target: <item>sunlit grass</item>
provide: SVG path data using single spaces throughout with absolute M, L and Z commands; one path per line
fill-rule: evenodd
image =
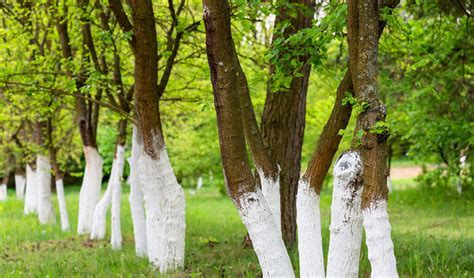
M 0 274 L 4 276 L 23 276 L 28 275 L 60 277 L 78 275 L 109 276 L 115 274 L 135 274 L 156 275 L 157 272 L 150 268 L 146 260 L 134 256 L 133 233 L 128 202 L 128 187 L 124 187 L 122 213 L 122 225 L 124 240 L 124 247 L 122 251 L 112 251 L 107 241 L 94 242 L 75 235 L 77 217 L 78 187 L 67 187 L 66 194 L 72 231 L 65 233 L 61 232 L 59 225 L 45 226 L 39 225 L 36 216 L 23 216 L 23 203 L 14 199 L 14 191 L 9 191 L 9 202 L 0 203 Z M 470 276 L 474 275 L 474 219 L 472 198 L 460 197 L 455 193 L 422 190 L 414 188 L 408 188 L 390 193 L 389 205 L 392 234 L 395 246 L 398 270 L 402 276 L 425 277 L 442 276 L 447 277 Z M 258 261 L 252 250 L 241 246 L 246 232 L 232 203 L 228 198 L 219 194 L 217 190 L 205 188 L 193 196 L 187 194 L 187 221 L 186 260 L 185 267 L 180 273 L 188 276 L 217 275 L 230 276 L 243 275 L 252 277 L 259 275 Z M 331 191 L 327 189 L 322 191 L 321 206 L 324 246 L 326 255 L 329 233 Z M 364 243 L 359 273 L 365 277 L 371 272 Z M 293 250 L 291 255 L 295 268 L 298 267 L 297 251 Z M 403 188 L 398 180 L 393 184 Z

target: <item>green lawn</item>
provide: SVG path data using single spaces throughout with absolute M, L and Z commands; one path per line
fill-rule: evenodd
M 150 268 L 146 260 L 135 257 L 134 252 L 132 226 L 128 203 L 128 186 L 125 186 L 123 195 L 122 224 L 124 240 L 124 247 L 122 251 L 112 251 L 107 241 L 91 241 L 75 235 L 77 217 L 78 187 L 68 187 L 66 191 L 72 232 L 64 233 L 60 231 L 59 224 L 51 226 L 40 226 L 35 216 L 23 216 L 22 202 L 15 200 L 13 191 L 9 191 L 9 202 L 0 203 L 0 275 L 10 277 L 31 275 L 56 277 L 90 275 L 103 277 L 115 274 L 143 274 L 147 276 L 156 276 L 157 272 Z M 474 203 L 471 198 L 461 198 L 454 194 L 447 194 L 434 191 L 430 192 L 412 188 L 390 194 L 389 208 L 398 267 L 401 276 L 414 277 L 474 277 Z M 218 190 L 204 189 L 193 196 L 187 195 L 187 220 L 186 261 L 183 273 L 190 277 L 209 276 L 259 276 L 259 268 L 257 260 L 252 250 L 243 248 L 241 244 L 246 232 L 235 209 L 227 197 L 219 195 Z M 327 254 L 328 235 L 331 195 L 327 189 L 322 192 L 322 219 L 325 253 Z M 369 276 L 370 270 L 365 243 L 362 251 L 360 272 L 361 276 Z M 292 251 L 291 256 L 296 269 L 298 265 L 297 251 Z

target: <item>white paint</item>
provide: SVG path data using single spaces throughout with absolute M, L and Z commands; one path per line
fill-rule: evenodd
M 159 269 L 161 273 L 165 273 L 183 266 L 184 260 L 185 234 L 185 201 L 184 192 L 182 188 L 178 183 L 172 169 L 165 147 L 164 146 L 156 160 L 144 152 L 142 154 L 139 161 L 140 179 L 143 192 L 146 214 L 146 222 L 148 250 L 148 254 L 150 262 Z
M 81 188 L 79 202 L 78 229 L 77 231 L 80 236 L 91 232 L 94 209 L 100 198 L 100 194 L 102 178 L 102 169 L 103 161 L 96 148 L 86 146 L 84 149 L 86 164 L 83 181 Z
M 131 156 L 129 160 L 130 168 L 130 174 L 129 178 L 130 186 L 130 191 L 129 200 L 132 218 L 135 244 L 135 252 L 138 257 L 148 257 L 147 245 L 146 226 L 145 213 L 142 188 L 141 187 L 139 172 L 139 161 L 143 148 L 140 132 L 137 126 L 133 125 L 132 147 L 131 152 Z
M 23 201 L 25 193 L 26 179 L 24 175 L 16 174 L 15 175 L 15 184 L 16 198 Z
M 362 187 L 362 175 L 363 165 L 360 156 L 355 152 L 351 151 L 343 154 L 335 164 L 333 173 L 334 177 L 333 192 L 331 208 L 330 241 L 329 246 L 327 272 L 327 277 L 358 277 L 360 252 L 362 236 L 362 215 L 360 206 L 361 202 Z
M 387 177 L 387 185 L 389 192 L 392 192 L 393 190 L 392 180 L 389 174 Z
M 264 174 L 263 170 L 259 168 L 256 168 L 260 178 L 261 188 L 263 194 L 269 206 L 275 221 L 278 230 L 281 235 L 281 220 L 280 199 L 280 187 L 279 174 L 275 181 L 272 178 L 268 177 Z
M 457 190 L 458 194 L 462 194 L 463 190 L 463 180 L 468 171 L 467 162 L 466 164 L 467 159 L 467 155 L 463 154 L 469 150 L 469 148 L 465 148 L 467 149 L 462 150 L 459 162 L 460 162 L 460 166 L 459 177 L 457 183 Z
M 58 201 L 60 214 L 61 228 L 62 231 L 67 231 L 70 229 L 67 210 L 66 201 L 64 191 L 64 187 L 63 180 L 58 178 L 55 182 L 56 186 L 56 190 Z
M 117 162 L 115 157 L 112 163 L 112 167 L 110 176 L 106 190 L 104 194 L 100 200 L 95 207 L 93 217 L 92 227 L 90 237 L 92 239 L 101 240 L 105 238 L 106 232 L 106 220 L 107 212 L 111 204 L 112 200 L 112 196 L 113 178 L 116 171 L 116 166 Z
M 308 182 L 302 179 L 299 182 L 296 202 L 297 212 L 298 245 L 300 269 L 300 277 L 324 277 L 325 273 L 324 266 L 324 259 L 322 243 L 320 211 L 320 196 L 310 186 Z
M 120 212 L 121 208 L 121 197 L 123 172 L 124 168 L 125 158 L 124 154 L 125 152 L 125 146 L 119 145 L 117 147 L 115 159 L 116 161 L 116 170 L 111 178 L 112 180 L 112 195 L 111 230 L 111 241 L 112 249 L 117 250 L 121 249 L 122 245 L 121 224 L 120 218 L 121 216 Z
M 7 185 L 5 184 L 1 184 L 0 187 L 0 201 L 7 201 Z
M 196 190 L 200 190 L 201 189 L 203 184 L 203 179 L 201 175 L 198 179 L 197 187 Z
M 34 213 L 38 212 L 37 211 L 37 185 L 35 175 L 36 177 L 36 171 L 28 164 L 27 163 L 26 170 L 26 184 L 25 195 L 24 214 L 26 215 Z
M 51 165 L 48 157 L 42 155 L 38 155 L 36 162 L 37 168 L 36 172 L 37 188 L 37 205 L 39 222 L 42 224 L 51 224 L 56 222 L 56 220 L 52 202 L 51 191 Z
M 371 277 L 398 277 L 396 266 L 396 259 L 394 253 L 394 246 L 390 236 L 391 228 L 388 217 L 386 199 L 373 202 L 368 208 L 363 209 L 363 220 L 366 236 L 366 243 L 368 250 L 368 257 L 370 261 L 372 270 Z
M 285 246 L 281 234 L 276 225 L 269 206 L 261 190 L 257 188 L 255 192 L 250 192 L 242 194 L 239 198 L 238 210 L 243 222 L 247 229 L 253 245 L 254 250 L 257 256 L 263 273 L 263 277 L 294 277 L 293 269 Z

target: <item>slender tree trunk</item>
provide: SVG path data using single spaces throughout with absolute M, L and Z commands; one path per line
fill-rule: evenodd
M 390 225 L 387 212 L 387 140 L 389 135 L 388 130 L 375 130 L 376 124 L 385 122 L 386 108 L 380 100 L 378 94 L 378 35 L 380 30 L 379 21 L 379 11 L 378 2 L 374 0 L 368 1 L 361 1 L 353 0 L 348 2 L 348 41 L 351 69 L 354 80 L 355 95 L 359 101 L 367 104 L 367 108 L 358 115 L 357 124 L 355 134 L 362 132 L 363 136 L 360 140 L 355 135 L 353 145 L 359 149 L 363 163 L 363 178 L 364 186 L 361 203 L 363 218 L 363 223 L 366 233 L 366 241 L 372 269 L 372 277 L 398 277 L 392 241 L 390 237 Z
M 234 202 L 247 229 L 252 240 L 254 248 L 260 263 L 264 277 L 294 277 L 290 261 L 283 242 L 269 207 L 261 191 L 257 186 L 253 177 L 246 157 L 245 142 L 240 104 L 239 93 L 237 86 L 237 68 L 230 26 L 230 8 L 227 1 L 213 0 L 203 0 L 207 53 L 214 94 L 214 100 L 216 109 L 222 161 L 224 169 L 224 176 L 228 193 Z
M 306 102 L 310 66 L 304 58 L 304 65 L 300 71 L 301 77 L 293 77 L 289 89 L 285 91 L 276 92 L 272 91 L 272 82 L 269 82 L 267 89 L 267 96 L 262 117 L 262 133 L 264 142 L 272 160 L 281 167 L 280 178 L 281 218 L 283 239 L 288 247 L 292 247 L 296 239 L 296 198 L 298 183 L 300 176 L 300 163 L 305 124 Z M 282 5 L 277 16 L 275 23 L 276 30 L 283 24 L 289 22 L 290 26 L 281 34 L 274 34 L 273 42 L 281 36 L 287 37 L 304 28 L 310 27 L 314 12 L 314 1 L 304 0 L 292 0 L 288 2 L 297 10 L 297 16 L 292 16 L 293 11 L 289 11 L 286 5 Z M 275 66 L 271 65 L 269 76 L 273 74 Z
M 25 195 L 24 214 L 26 215 L 34 213 L 38 212 L 37 211 L 37 194 L 36 171 L 36 167 L 35 163 L 27 163 L 26 168 L 26 184 Z
M 57 160 L 57 149 L 53 140 L 53 124 L 52 117 L 49 117 L 47 124 L 47 135 L 49 151 L 51 164 L 54 174 L 55 179 L 56 191 L 60 215 L 61 229 L 63 231 L 69 231 L 70 227 L 65 196 L 64 191 L 63 174 L 60 168 L 59 162 Z
M 24 198 L 25 193 L 26 181 L 25 174 L 21 172 L 15 171 L 15 184 L 16 198 L 19 200 L 23 200 Z
M 141 133 L 138 126 L 133 125 L 132 148 L 130 161 L 130 176 L 129 180 L 130 184 L 130 194 L 129 199 L 131 212 L 132 216 L 136 255 L 140 257 L 148 257 L 147 246 L 147 239 L 146 222 L 144 204 L 142 187 L 141 185 L 139 171 L 139 162 L 143 149 L 143 142 Z
M 9 175 L 10 175 L 9 171 L 5 171 L 4 174 L 3 179 L 2 177 L 2 182 L 0 186 L 0 201 L 7 201 L 8 197 L 7 191 L 7 187 L 9 180 Z

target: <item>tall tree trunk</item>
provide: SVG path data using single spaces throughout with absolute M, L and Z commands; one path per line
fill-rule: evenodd
M 2 180 L 0 187 L 0 201 L 7 201 L 8 197 L 7 191 L 7 187 L 9 180 L 10 172 L 8 168 L 6 166 L 5 168 Z M 4 164 L 9 164 L 7 163 L 6 163 Z
M 300 163 L 305 124 L 306 102 L 310 65 L 303 59 L 304 65 L 300 71 L 301 77 L 293 77 L 288 90 L 276 92 L 272 91 L 272 82 L 270 81 L 267 88 L 267 96 L 262 117 L 262 133 L 264 142 L 272 160 L 281 167 L 280 178 L 281 218 L 283 239 L 288 247 L 293 247 L 296 237 L 296 196 L 300 172 Z M 290 24 L 282 34 L 274 33 L 273 42 L 281 36 L 285 38 L 304 28 L 310 27 L 314 12 L 314 1 L 304 0 L 290 0 L 289 3 L 298 11 L 296 16 L 292 16 L 294 9 L 289 10 L 284 4 L 280 9 L 275 22 L 275 30 L 288 21 Z M 271 65 L 269 76 L 273 74 L 275 65 Z
M 26 166 L 26 184 L 25 193 L 24 214 L 26 215 L 30 214 L 38 212 L 37 211 L 37 194 L 36 171 L 36 167 L 35 162 L 29 162 Z
M 213 0 L 203 0 L 207 53 L 213 88 L 219 135 L 221 154 L 225 180 L 228 194 L 232 198 L 248 231 L 261 266 L 264 277 L 294 277 L 289 257 L 269 207 L 261 191 L 256 184 L 251 172 L 247 159 L 240 102 L 237 76 L 238 72 L 230 25 L 230 8 L 227 1 Z
M 389 134 L 387 129 L 375 127 L 385 127 L 379 123 L 385 123 L 386 109 L 378 95 L 378 35 L 380 30 L 379 21 L 379 9 L 377 0 L 365 1 L 352 0 L 348 2 L 348 36 L 349 56 L 355 91 L 358 101 L 367 105 L 367 109 L 361 112 L 358 116 L 353 146 L 357 147 L 361 155 L 363 163 L 363 178 L 364 186 L 361 205 L 363 217 L 363 224 L 366 231 L 366 241 L 372 269 L 372 277 L 398 277 L 392 241 L 390 237 L 390 225 L 387 212 L 387 141 Z M 356 135 L 362 132 L 363 136 L 360 140 Z
M 136 98 L 137 113 L 143 140 L 143 150 L 139 162 L 140 181 L 143 193 L 146 215 L 147 250 L 150 261 L 164 273 L 182 266 L 184 262 L 185 214 L 185 204 L 184 193 L 175 176 L 168 157 L 162 132 L 159 107 L 159 95 L 157 91 L 158 75 L 157 63 L 158 59 L 157 41 L 153 6 L 150 0 L 133 0 L 129 2 L 132 9 L 132 15 L 134 39 L 132 45 L 135 56 L 135 79 L 134 94 Z

